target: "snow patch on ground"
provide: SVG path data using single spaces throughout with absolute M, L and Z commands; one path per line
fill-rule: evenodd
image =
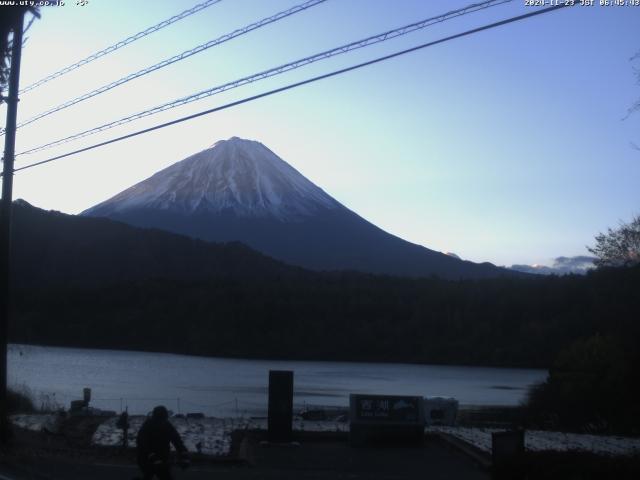
M 231 435 L 233 431 L 250 429 L 267 430 L 267 419 L 235 418 L 206 418 L 201 419 L 171 418 L 171 422 L 175 427 L 189 451 L 194 452 L 199 451 L 204 454 L 216 456 L 224 456 L 229 455 L 231 448 Z M 117 446 L 122 444 L 122 430 L 116 427 L 118 418 L 114 417 L 108 420 L 99 427 L 93 436 L 92 444 L 102 446 Z M 294 420 L 293 427 L 294 431 L 304 431 L 323 432 L 348 431 L 348 423 Z M 130 425 L 128 433 L 129 446 L 135 447 L 135 439 L 140 428 L 147 417 L 141 416 L 131 416 L 129 421 Z
M 13 425 L 27 430 L 40 432 L 46 429 L 51 432 L 57 432 L 59 426 L 60 418 L 58 414 L 20 414 L 10 416 L 10 421 Z
M 232 432 L 238 430 L 267 430 L 267 419 L 237 418 L 217 418 L 207 417 L 200 419 L 172 418 L 171 421 L 181 436 L 188 450 L 214 456 L 225 456 L 230 454 Z M 525 434 L 525 449 L 532 451 L 583 451 L 612 456 L 640 454 L 640 438 L 527 430 Z M 491 434 L 503 429 L 432 426 L 425 429 L 426 433 L 444 433 L 453 436 L 474 446 L 487 453 L 491 453 Z M 58 429 L 60 417 L 54 414 L 40 414 L 36 415 L 14 415 L 9 418 L 15 426 L 34 431 L 48 430 L 54 433 Z M 116 427 L 118 417 L 111 417 L 99 426 L 92 438 L 92 444 L 99 446 L 117 446 L 122 444 L 122 430 Z M 293 431 L 322 432 L 349 432 L 348 422 L 324 421 L 293 420 Z M 135 447 L 135 438 L 140 427 L 147 417 L 143 416 L 131 416 L 128 434 L 130 447 Z
M 528 430 L 525 433 L 525 448 L 530 451 L 584 451 L 611 456 L 640 454 L 640 438 L 556 432 Z M 427 428 L 426 432 L 434 433 L 435 432 L 446 433 L 475 446 L 481 450 L 490 453 L 491 449 L 491 434 L 503 430 L 499 429 L 433 426 Z
M 349 432 L 349 425 L 347 422 L 325 421 L 313 421 L 298 419 L 294 419 L 292 427 L 294 431 L 305 432 Z M 248 429 L 263 430 L 267 430 L 268 426 L 266 417 L 265 419 L 248 419 L 247 426 Z
M 224 456 L 230 454 L 231 444 L 231 435 L 233 431 L 246 428 L 247 420 L 228 418 L 206 418 L 200 419 L 172 418 L 171 422 L 179 433 L 187 449 L 192 452 L 200 452 L 204 454 L 216 456 Z M 92 438 L 92 444 L 100 446 L 117 446 L 122 445 L 122 439 L 123 431 L 116 426 L 119 417 L 113 417 L 99 426 Z M 137 433 L 147 417 L 143 416 L 130 416 L 129 420 L 128 441 L 130 447 L 135 447 Z

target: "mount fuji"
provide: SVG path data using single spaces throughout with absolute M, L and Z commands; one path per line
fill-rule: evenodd
M 316 270 L 353 270 L 373 273 L 420 277 L 433 275 L 449 279 L 494 277 L 515 274 L 488 263 L 476 264 L 408 242 L 382 230 L 339 203 L 261 143 L 235 137 L 215 143 L 212 147 L 174 164 L 111 198 L 85 211 L 80 215 L 109 218 L 136 226 L 162 229 L 205 240 L 219 242 L 240 241 L 263 253 L 288 263 Z

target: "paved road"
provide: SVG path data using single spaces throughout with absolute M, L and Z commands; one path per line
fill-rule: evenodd
M 201 480 L 206 479 L 227 480 L 284 480 L 288 479 L 315 480 L 357 480 L 361 479 L 382 480 L 405 480 L 419 478 L 428 478 L 432 480 L 458 479 L 463 480 L 487 480 L 491 477 L 467 457 L 437 441 L 428 441 L 424 447 L 404 448 L 349 448 L 346 442 L 334 441 L 318 442 L 303 442 L 298 446 L 262 446 L 258 443 L 251 444 L 247 450 L 248 463 L 207 465 L 195 465 L 187 471 L 175 470 L 175 480 Z M 57 460 L 37 459 L 18 465 L 0 465 L 0 480 L 95 480 L 132 479 L 139 473 L 133 465 L 87 464 Z

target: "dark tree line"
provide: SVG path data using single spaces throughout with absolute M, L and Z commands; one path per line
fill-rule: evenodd
M 259 279 L 224 277 L 203 281 L 145 280 L 108 286 L 28 288 L 17 292 L 11 339 L 16 342 L 92 347 L 135 349 L 217 356 L 386 361 L 534 367 L 550 367 L 559 353 L 576 340 L 596 335 L 611 336 L 629 351 L 635 349 L 640 336 L 637 314 L 640 310 L 640 267 L 626 270 L 604 270 L 584 276 L 551 277 L 522 280 L 504 279 L 453 282 L 434 279 L 418 280 L 351 274 L 312 274 L 295 277 L 281 276 Z
M 640 383 L 637 378 L 640 367 L 639 329 L 640 316 L 636 305 L 620 303 L 620 299 L 608 307 L 612 326 L 596 328 L 579 336 L 559 350 L 552 363 L 547 380 L 532 390 L 527 403 L 527 420 L 535 426 L 594 432 L 614 432 L 640 434 Z M 622 223 L 616 228 L 609 228 L 607 232 L 598 234 L 590 251 L 597 256 L 596 264 L 599 268 L 616 267 L 608 272 L 602 271 L 592 274 L 605 278 L 610 278 L 614 289 L 619 287 L 619 279 L 638 270 L 640 266 L 640 217 L 636 216 L 628 223 Z M 631 283 L 631 294 L 638 291 L 638 284 Z M 591 296 L 601 294 L 596 291 L 590 291 Z
M 14 277 L 16 286 L 11 341 L 75 346 L 136 349 L 225 356 L 390 361 L 536 367 L 551 367 L 557 354 L 576 340 L 598 334 L 615 336 L 630 350 L 640 338 L 636 317 L 640 309 L 640 268 L 602 269 L 585 276 L 510 278 L 459 281 L 389 277 L 346 272 L 318 273 L 282 264 L 239 244 L 216 245 L 156 230 L 139 229 L 105 219 L 77 217 L 37 209 L 19 201 L 14 207 Z
M 601 233 L 596 236 L 594 246 L 588 249 L 598 258 L 595 262 L 596 266 L 601 267 L 613 266 L 616 267 L 627 267 L 640 264 L 640 215 L 636 215 L 629 223 L 623 222 L 616 228 L 609 228 L 606 233 Z

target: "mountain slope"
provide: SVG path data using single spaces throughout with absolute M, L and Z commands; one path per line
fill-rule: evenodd
M 47 211 L 34 207 L 18 199 L 14 204 L 12 223 L 12 270 L 16 288 L 48 288 L 64 286 L 70 288 L 103 288 L 123 283 L 142 282 L 159 279 L 190 282 L 218 278 L 233 280 L 271 280 L 278 277 L 308 275 L 305 271 L 271 259 L 237 242 L 223 245 L 215 244 L 160 230 L 138 228 L 104 218 L 82 217 Z
M 270 256 L 288 263 L 318 270 L 354 270 L 373 273 L 415 276 L 439 276 L 445 278 L 483 278 L 514 274 L 489 264 L 477 264 L 455 258 L 403 240 L 382 230 L 343 206 L 303 176 L 261 143 L 232 137 L 167 168 L 111 198 L 83 212 L 84 216 L 102 216 L 138 226 L 159 228 L 206 240 L 222 242 L 240 241 Z

